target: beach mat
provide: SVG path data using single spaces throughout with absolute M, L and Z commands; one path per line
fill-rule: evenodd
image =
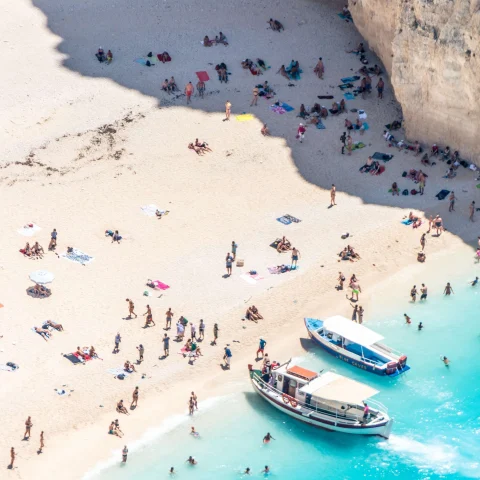
M 351 100 L 355 99 L 355 95 L 353 93 L 349 92 L 345 93 L 344 92 L 344 96 L 346 100 Z
M 341 78 L 341 82 L 344 84 L 350 83 L 356 81 L 360 79 L 360 76 L 350 76 L 352 77 L 347 77 Z
M 413 222 L 413 221 L 407 218 L 407 219 L 401 221 L 402 224 L 407 225 L 407 226 L 412 224 Z
M 32 227 L 24 227 L 16 231 L 20 234 L 24 236 L 32 236 L 37 232 L 41 230 L 41 226 L 40 228 L 38 225 L 31 223 Z
M 283 216 L 276 219 L 276 220 L 284 225 L 288 225 L 292 223 L 293 222 L 289 219 L 285 217 L 287 216 Z
M 154 217 L 158 208 L 155 204 L 149 204 L 151 205 L 147 205 L 140 207 L 142 211 L 145 215 Z
M 200 72 L 196 72 L 196 74 L 199 80 L 205 82 L 209 80 L 210 79 L 208 73 L 205 71 L 198 71 Z
M 352 88 L 354 87 L 353 84 L 349 83 L 344 84 L 338 85 L 339 88 L 343 90 L 346 89 Z
M 375 152 L 372 157 L 374 159 L 378 160 L 382 160 L 385 162 L 387 162 L 393 158 L 393 155 L 381 153 L 382 152 Z
M 320 95 L 316 97 L 319 99 L 332 99 L 335 97 L 332 95 Z
M 274 248 L 276 250 L 278 246 L 279 242 L 280 244 L 281 239 L 279 239 L 275 240 L 272 244 L 271 242 L 270 247 Z
M 133 61 L 142 65 L 147 66 L 147 60 L 143 58 L 138 58 Z M 155 65 L 155 61 L 154 61 L 153 57 L 148 59 L 150 61 L 151 65 Z
M 116 376 L 121 375 L 127 376 L 131 374 L 130 373 L 125 371 L 123 367 L 123 366 L 121 367 L 113 368 L 106 370 L 107 372 Z
M 75 248 L 74 248 L 72 252 L 64 253 L 60 255 L 62 257 L 68 260 L 79 263 L 83 265 L 87 264 L 93 261 L 94 257 L 90 256 L 87 254 Z
M 365 143 L 359 142 L 355 144 L 354 143 L 352 150 L 352 151 L 355 150 L 363 148 L 367 145 L 363 144 Z
M 64 354 L 63 356 L 67 359 L 71 361 L 75 365 L 83 363 L 83 362 L 72 353 L 68 354 Z
M 316 128 L 319 129 L 326 129 L 325 125 L 320 121 L 316 124 Z
M 286 111 L 283 107 L 275 105 L 273 105 L 268 108 L 273 112 L 279 114 L 285 114 L 286 112 Z
M 285 103 L 281 103 L 281 105 L 280 106 L 287 112 L 293 111 L 295 109 L 289 105 Z
M 440 191 L 436 196 L 438 200 L 442 200 L 451 192 L 448 190 L 444 189 Z
M 237 115 L 236 118 L 238 121 L 243 122 L 249 121 L 254 119 L 254 115 L 249 113 L 247 113 L 245 114 Z

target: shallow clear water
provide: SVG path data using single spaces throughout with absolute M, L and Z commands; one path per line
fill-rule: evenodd
M 196 480 L 248 478 L 241 473 L 250 466 L 254 478 L 263 478 L 261 471 L 266 464 L 271 467 L 271 479 L 393 479 L 447 479 L 480 478 L 480 390 L 478 378 L 480 371 L 480 288 L 464 287 L 451 297 L 429 297 L 427 304 L 404 304 L 413 321 L 412 325 L 404 325 L 403 311 L 383 309 L 367 325 L 385 336 L 385 343 L 406 353 L 412 370 L 398 379 L 383 378 L 343 364 L 304 340 L 309 352 L 301 361 L 304 366 L 317 370 L 328 368 L 369 384 L 381 391 L 375 398 L 388 407 L 390 415 L 395 419 L 392 435 L 388 441 L 379 438 L 359 437 L 327 432 L 303 424 L 279 412 L 255 394 L 247 380 L 247 370 L 245 365 L 245 383 L 242 393 L 212 401 L 193 419 L 173 418 L 143 446 L 132 451 L 127 465 L 120 466 L 118 461 L 95 477 L 102 480 L 135 478 L 139 480 L 167 479 L 169 468 L 174 465 L 178 479 L 193 475 Z M 269 431 L 276 440 L 267 445 L 262 445 L 262 437 Z M 184 462 L 190 454 L 199 461 L 193 468 Z M 440 360 L 441 354 L 451 358 L 451 366 L 447 369 Z M 199 438 L 192 437 L 189 432 L 192 425 L 201 433 Z M 426 327 L 419 333 L 417 326 L 420 319 Z

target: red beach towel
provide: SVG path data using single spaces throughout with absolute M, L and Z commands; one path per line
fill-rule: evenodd
M 196 72 L 196 74 L 199 80 L 205 82 L 209 80 L 210 79 L 208 73 L 205 71 L 199 71 L 201 72 Z

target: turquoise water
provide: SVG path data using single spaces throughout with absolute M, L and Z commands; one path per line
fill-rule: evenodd
M 382 378 L 343 364 L 324 353 L 305 339 L 308 352 L 301 360 L 302 365 L 315 369 L 329 368 L 376 387 L 380 392 L 376 398 L 389 408 L 389 414 L 396 420 L 389 441 L 379 438 L 359 437 L 327 432 L 299 423 L 270 406 L 254 393 L 247 380 L 247 370 L 245 365 L 246 380 L 241 393 L 215 400 L 209 405 L 201 406 L 201 411 L 194 419 L 174 418 L 164 428 L 167 432 L 157 435 L 146 444 L 132 451 L 127 465 L 120 466 L 118 462 L 94 477 L 101 480 L 136 478 L 140 480 L 167 479 L 169 468 L 173 465 L 178 473 L 174 478 L 193 477 L 197 480 L 247 478 L 242 473 L 247 466 L 253 470 L 252 478 L 263 478 L 262 470 L 266 464 L 272 469 L 269 477 L 276 480 L 299 478 L 306 480 L 323 479 L 449 479 L 480 478 L 480 389 L 479 385 L 480 363 L 480 288 L 465 287 L 455 289 L 456 294 L 449 298 L 429 296 L 428 303 L 412 305 L 406 302 L 402 311 L 384 311 L 368 322 L 368 326 L 385 335 L 385 343 L 406 353 L 412 370 L 398 379 Z M 262 438 L 268 431 L 277 439 L 268 445 L 262 445 Z M 192 467 L 184 462 L 190 454 L 198 460 L 198 465 Z M 451 366 L 447 369 L 440 360 L 441 354 L 451 358 Z M 404 310 L 412 317 L 413 325 L 405 325 L 403 317 Z M 188 435 L 192 424 L 200 434 L 199 439 Z M 420 319 L 426 327 L 420 333 L 416 327 Z

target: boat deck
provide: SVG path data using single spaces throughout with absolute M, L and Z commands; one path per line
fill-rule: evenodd
M 330 343 L 357 355 L 365 358 L 376 365 L 381 366 L 385 365 L 389 361 L 386 359 L 382 359 L 376 356 L 374 352 L 366 348 L 363 349 L 363 356 L 362 353 L 362 348 L 357 344 L 349 344 L 343 347 L 341 341 L 335 341 L 327 336 L 323 335 L 319 335 Z

